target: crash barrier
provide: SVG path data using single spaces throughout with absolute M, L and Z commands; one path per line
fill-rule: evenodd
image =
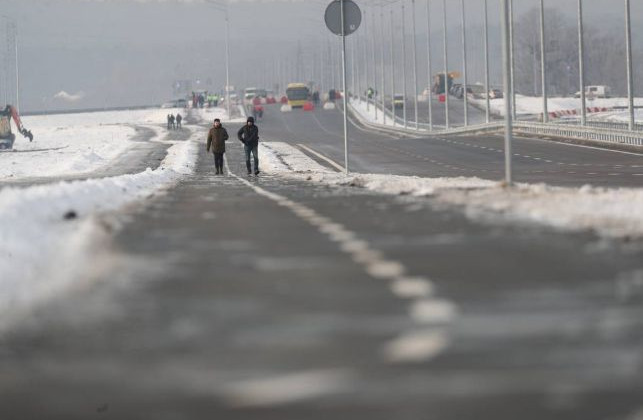
M 568 123 L 546 123 L 526 121 L 513 121 L 513 132 L 520 135 L 584 141 L 611 144 L 616 144 L 643 147 L 643 126 L 641 131 L 628 131 L 627 124 L 607 122 L 601 122 L 602 126 L 594 126 L 589 123 L 585 126 L 576 125 Z M 397 134 L 401 133 L 413 136 L 438 136 L 476 134 L 496 134 L 504 132 L 504 121 L 500 120 L 482 124 L 454 127 L 447 129 L 442 125 L 434 125 L 430 127 L 425 123 L 419 123 L 417 130 L 414 122 L 407 122 L 406 127 L 399 117 L 395 118 L 396 125 L 385 125 L 373 122 L 366 118 L 349 103 L 349 112 L 364 126 L 382 132 Z M 394 118 L 390 110 L 386 110 L 387 117 Z M 370 104 L 375 107 L 380 104 Z M 381 113 L 381 107 L 377 108 Z M 600 123 L 594 121 L 590 123 Z

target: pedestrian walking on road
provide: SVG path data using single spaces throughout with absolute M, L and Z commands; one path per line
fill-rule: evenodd
M 169 119 L 169 128 L 174 129 L 176 128 L 175 123 L 175 116 L 172 114 L 170 114 Z
M 259 134 L 258 128 L 255 124 L 255 121 L 253 117 L 248 117 L 246 125 L 240 128 L 238 132 L 238 138 L 244 145 L 245 156 L 248 175 L 252 174 L 251 160 L 250 156 L 252 152 L 254 159 L 254 172 L 256 176 L 260 173 L 259 168 L 258 152 Z
M 182 127 L 182 120 L 183 118 L 180 113 L 177 113 L 176 118 L 176 127 L 177 129 L 181 129 Z
M 170 130 L 172 125 L 171 116 L 169 113 L 167 116 L 167 129 Z
M 222 125 L 219 119 L 215 119 L 213 127 L 209 130 L 206 150 L 209 152 L 212 148 L 217 175 L 223 174 L 223 167 L 225 148 L 225 142 L 229 137 L 226 129 Z

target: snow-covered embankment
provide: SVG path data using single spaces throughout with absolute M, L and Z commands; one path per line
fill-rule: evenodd
M 0 190 L 0 321 L 0 329 L 32 305 L 57 295 L 67 287 L 81 286 L 73 281 L 82 274 L 84 280 L 90 280 L 93 265 L 100 259 L 92 245 L 102 230 L 94 214 L 117 209 L 153 194 L 174 184 L 194 170 L 198 147 L 198 142 L 194 139 L 176 143 L 168 150 L 168 154 L 158 169 L 136 174 L 74 182 L 68 182 L 25 188 L 7 188 Z

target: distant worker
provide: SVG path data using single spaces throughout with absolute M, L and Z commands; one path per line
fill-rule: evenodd
M 313 103 L 317 106 L 319 105 L 320 99 L 319 91 L 317 90 L 313 93 L 312 97 Z
M 170 129 L 174 129 L 176 128 L 175 123 L 175 118 L 173 114 L 170 114 L 169 119 L 169 123 Z
M 252 154 L 254 158 L 254 167 L 255 171 L 254 174 L 257 175 L 260 173 L 259 168 L 258 152 L 259 134 L 258 127 L 255 125 L 255 121 L 253 117 L 248 117 L 246 125 L 241 127 L 238 132 L 238 139 L 244 144 L 244 148 L 246 160 L 247 173 L 251 176 L 252 171 L 250 155 Z
M 167 117 L 167 128 L 169 131 L 172 127 L 172 125 L 171 114 L 168 114 Z
M 176 118 L 176 129 L 181 129 L 182 127 L 182 120 L 183 118 L 180 113 L 177 113 Z
M 218 118 L 214 120 L 214 126 L 209 130 L 206 150 L 209 152 L 212 148 L 217 175 L 224 174 L 223 169 L 225 149 L 225 142 L 229 137 L 226 129 L 222 125 Z

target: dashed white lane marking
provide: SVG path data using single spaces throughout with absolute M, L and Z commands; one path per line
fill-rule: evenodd
M 392 362 L 422 362 L 428 358 L 432 358 L 440 354 L 448 347 L 449 343 L 448 337 L 440 331 L 429 330 L 425 331 L 409 332 L 388 343 L 383 350 L 385 357 Z
M 341 165 L 340 165 L 331 159 L 302 144 L 298 144 L 299 147 L 319 158 L 330 164 L 333 167 L 341 172 L 345 172 L 345 168 Z
M 430 335 L 411 333 L 405 333 L 385 345 L 382 355 L 391 363 L 426 361 L 434 357 L 446 348 L 449 342 L 446 330 L 448 324 L 456 314 L 456 305 L 446 300 L 430 298 L 433 292 L 433 285 L 428 279 L 421 277 L 407 277 L 407 270 L 402 263 L 387 258 L 379 251 L 372 248 L 368 242 L 357 238 L 356 234 L 345 227 L 320 214 L 315 210 L 281 195 L 268 191 L 231 172 L 226 158 L 225 163 L 228 174 L 253 190 L 258 194 L 268 198 L 283 207 L 287 208 L 300 218 L 315 227 L 332 241 L 337 243 L 340 250 L 347 254 L 373 278 L 391 281 L 391 291 L 398 297 L 409 299 L 409 317 L 418 326 L 430 325 L 435 326 Z
M 339 369 L 307 371 L 285 375 L 273 376 L 236 382 L 226 386 L 221 392 L 227 404 L 234 407 L 253 407 L 281 405 L 339 392 L 352 382 L 352 376 L 348 371 Z

